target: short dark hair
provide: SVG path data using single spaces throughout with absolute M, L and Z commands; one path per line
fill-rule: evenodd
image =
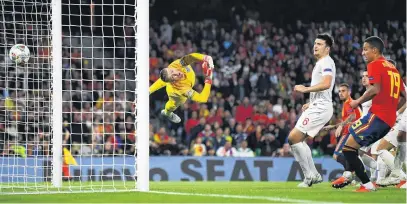
M 316 38 L 319 39 L 323 40 L 325 41 L 327 46 L 330 47 L 332 47 L 333 43 L 334 45 L 334 40 L 332 36 L 328 33 L 320 33 L 322 34 L 318 34 Z
M 345 83 L 343 83 L 338 86 L 340 87 L 347 87 L 345 88 L 350 89 L 349 86 L 350 88 L 349 84 Z
M 384 51 L 384 43 L 381 38 L 380 38 L 376 36 L 372 36 L 367 38 L 366 38 L 364 42 L 369 44 L 372 47 L 378 49 L 378 50 L 381 55 Z
M 387 59 L 387 61 L 394 65 L 396 68 L 397 64 L 395 61 L 391 59 Z
M 169 82 L 168 73 L 167 69 L 165 68 L 161 70 L 159 75 L 162 81 L 167 82 Z

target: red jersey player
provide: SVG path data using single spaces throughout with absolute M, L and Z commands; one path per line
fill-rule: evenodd
M 351 179 L 352 175 L 351 170 L 350 170 L 345 158 L 342 153 L 342 149 L 345 143 L 342 141 L 346 141 L 349 136 L 349 125 L 361 117 L 361 110 L 358 108 L 355 109 L 350 106 L 350 102 L 354 100 L 350 96 L 351 92 L 348 84 L 339 84 L 339 97 L 342 102 L 343 100 L 342 113 L 342 122 L 335 125 L 329 125 L 324 127 L 325 130 L 328 130 L 336 128 L 335 134 L 337 141 L 338 145 L 336 146 L 335 151 L 333 157 L 338 163 L 342 164 L 345 170 L 344 174 L 339 178 L 333 182 L 332 181 L 332 186 L 336 188 L 340 185 L 341 188 L 351 183 Z
M 372 99 L 372 105 L 368 113 L 354 123 L 349 129 L 349 134 L 353 137 L 349 137 L 344 143 L 343 153 L 351 169 L 353 169 L 363 184 L 356 192 L 368 192 L 376 189 L 365 172 L 364 165 L 358 157 L 358 149 L 362 146 L 369 146 L 386 135 L 394 124 L 396 120 L 396 112 L 400 94 L 405 92 L 404 88 L 401 84 L 401 77 L 395 66 L 390 63 L 383 57 L 384 43 L 379 37 L 373 36 L 368 38 L 364 41 L 362 54 L 368 63 L 367 67 L 369 78 L 369 83 L 372 84 L 361 97 L 349 103 L 352 108 L 356 108 L 364 102 Z

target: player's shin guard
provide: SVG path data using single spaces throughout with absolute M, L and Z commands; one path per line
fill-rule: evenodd
M 350 150 L 344 150 L 343 153 L 351 168 L 354 169 L 354 170 L 356 174 L 359 178 L 363 184 L 369 183 L 370 181 L 368 175 L 367 175 L 363 164 L 361 160 L 359 159 L 358 154 L 356 151 Z

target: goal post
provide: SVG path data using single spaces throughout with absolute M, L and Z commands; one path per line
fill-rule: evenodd
M 62 75 L 62 45 L 61 41 L 62 35 L 62 14 L 61 9 L 62 7 L 61 0 L 52 0 L 51 4 L 52 16 L 51 21 L 52 25 L 52 29 L 51 33 L 52 37 L 52 92 L 52 145 L 53 149 L 52 154 L 52 182 L 54 187 L 58 188 L 62 188 L 62 165 L 63 161 L 62 152 L 62 139 L 63 135 L 62 132 L 63 128 L 62 123 L 63 123 L 62 116 Z
M 135 13 L 136 23 L 136 73 L 137 101 L 136 105 L 137 113 L 137 155 L 137 189 L 141 191 L 149 191 L 149 117 L 149 76 L 149 31 L 149 7 L 149 0 L 137 0 Z
M 149 191 L 149 6 L 149 0 L 0 0 L 0 94 L 0 194 L 87 192 Z M 29 48 L 31 53 L 30 61 L 23 65 L 16 65 L 8 59 L 8 51 L 16 43 L 26 44 Z

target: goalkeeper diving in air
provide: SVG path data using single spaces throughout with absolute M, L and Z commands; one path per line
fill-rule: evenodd
M 192 53 L 183 57 L 172 62 L 168 67 L 161 70 L 159 79 L 150 86 L 149 93 L 151 94 L 160 89 L 166 86 L 166 91 L 169 99 L 161 113 L 162 115 L 166 117 L 172 122 L 177 123 L 181 122 L 181 118 L 173 112 L 188 99 L 201 103 L 206 103 L 210 94 L 212 82 L 212 74 L 214 67 L 213 60 L 211 56 L 196 53 Z M 204 87 L 201 93 L 197 93 L 193 88 L 195 84 L 195 73 L 190 64 L 198 62 L 202 62 L 202 66 L 205 77 Z

